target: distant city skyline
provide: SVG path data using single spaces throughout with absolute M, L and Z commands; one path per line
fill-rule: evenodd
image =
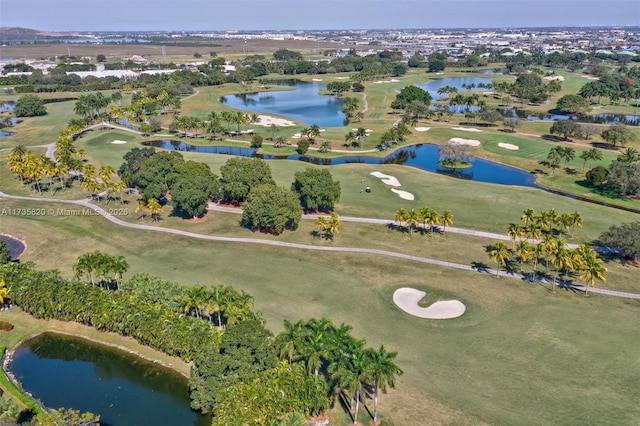
M 162 31 L 283 30 L 364 29 L 421 28 L 488 28 L 598 26 L 640 26 L 640 0 L 616 0 L 612 1 L 578 0 L 533 1 L 529 0 L 415 0 L 406 1 L 356 0 L 337 1 L 297 0 L 53 0 L 0 0 L 0 26 L 29 28 L 47 31 Z

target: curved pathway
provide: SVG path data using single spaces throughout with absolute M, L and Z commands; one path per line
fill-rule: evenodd
M 89 198 L 78 200 L 72 200 L 48 198 L 41 198 L 11 195 L 0 192 L 0 198 L 30 201 L 58 203 L 73 204 L 91 209 L 111 222 L 120 226 L 141 230 L 159 232 L 206 240 L 226 242 L 257 244 L 308 250 L 380 255 L 445 267 L 491 274 L 525 280 L 525 275 L 503 271 L 496 271 L 489 268 L 479 267 L 406 254 L 386 250 L 354 247 L 326 246 L 317 246 L 305 244 L 266 240 L 254 238 L 228 237 L 201 234 L 192 232 L 157 226 L 129 223 L 122 220 L 110 214 L 102 208 L 91 203 Z M 590 292 L 626 298 L 640 299 L 640 294 L 630 293 L 610 290 L 594 287 L 589 287 Z M 586 286 L 571 284 L 565 284 L 564 286 L 573 289 L 584 291 Z M 375 222 L 379 219 L 370 219 Z

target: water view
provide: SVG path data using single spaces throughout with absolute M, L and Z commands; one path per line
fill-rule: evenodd
M 342 111 L 343 100 L 332 96 L 320 95 L 319 91 L 324 89 L 327 85 L 315 82 L 311 83 L 298 80 L 287 80 L 282 82 L 272 82 L 271 86 L 278 85 L 295 88 L 291 90 L 287 90 L 230 95 L 220 99 L 220 101 L 231 107 L 259 113 L 275 114 L 300 121 L 308 125 L 316 124 L 321 127 L 336 127 L 343 126 L 345 122 L 345 117 Z
M 484 77 L 478 77 L 471 76 L 467 77 L 449 77 L 441 78 L 422 84 L 416 85 L 419 87 L 429 92 L 435 101 L 444 99 L 450 95 L 444 94 L 441 95 L 437 93 L 438 89 L 448 86 L 455 87 L 461 92 L 466 91 L 466 92 L 481 91 L 491 91 L 490 87 L 489 89 L 477 86 L 482 85 L 492 84 L 493 80 L 492 78 Z
M 25 245 L 20 241 L 7 235 L 0 234 L 0 240 L 5 241 L 6 244 L 11 254 L 11 260 L 15 260 L 22 254 L 25 249 Z
M 144 145 L 158 148 L 188 152 L 235 155 L 240 156 L 262 158 L 266 160 L 296 160 L 321 165 L 335 165 L 351 163 L 376 164 L 397 164 L 415 167 L 426 171 L 449 175 L 454 177 L 476 181 L 496 184 L 525 186 L 540 188 L 535 182 L 534 175 L 524 170 L 482 159 L 475 159 L 470 168 L 454 170 L 444 168 L 438 165 L 438 145 L 430 144 L 423 144 L 405 147 L 385 157 L 360 156 L 346 156 L 335 158 L 323 158 L 297 154 L 280 156 L 265 154 L 258 154 L 255 149 L 238 147 L 218 146 L 198 146 L 178 141 L 164 140 L 144 142 Z
M 149 425 L 178 426 L 211 424 L 211 419 L 200 415 L 190 409 L 187 380 L 178 373 L 120 350 L 78 338 L 50 333 L 44 333 L 26 342 L 16 349 L 10 369 L 26 390 L 45 405 L 53 408 L 68 407 L 101 415 L 101 425 Z

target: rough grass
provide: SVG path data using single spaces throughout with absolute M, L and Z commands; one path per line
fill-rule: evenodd
M 369 255 L 324 253 L 240 244 L 217 243 L 119 228 L 97 217 L 41 218 L 3 220 L 0 231 L 18 234 L 30 243 L 23 260 L 34 260 L 43 267 L 60 267 L 67 276 L 77 255 L 95 249 L 124 255 L 132 265 L 131 272 L 152 271 L 185 284 L 201 283 L 206 285 L 225 283 L 250 292 L 256 297 L 256 308 L 264 313 L 270 328 L 276 332 L 282 330 L 282 320 L 325 316 L 354 326 L 354 335 L 366 338 L 369 345 L 385 344 L 388 349 L 399 352 L 398 362 L 405 372 L 393 397 L 381 398 L 381 411 L 396 424 L 419 424 L 426 418 L 436 423 L 468 424 L 489 423 L 526 424 L 629 423 L 640 414 L 636 401 L 637 360 L 635 346 L 638 336 L 636 324 L 640 318 L 638 301 L 592 295 L 589 299 L 563 291 L 553 295 L 538 287 L 517 281 Z M 469 309 L 462 318 L 450 321 L 428 321 L 408 316 L 393 305 L 391 295 L 399 286 L 411 286 L 430 292 L 441 292 L 463 301 Z M 414 389 L 418 389 L 421 401 L 416 407 Z

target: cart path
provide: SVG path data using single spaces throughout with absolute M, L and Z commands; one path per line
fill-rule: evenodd
M 158 226 L 138 224 L 126 222 L 110 214 L 102 208 L 91 203 L 91 199 L 71 200 L 10 195 L 0 192 L 0 198 L 30 201 L 80 205 L 80 206 L 91 209 L 111 222 L 117 225 L 133 229 L 157 232 L 213 241 L 268 245 L 289 248 L 308 250 L 380 255 L 456 269 L 496 275 L 523 280 L 528 279 L 521 274 L 462 264 L 400 253 L 385 250 L 353 247 L 329 246 L 317 246 L 305 244 L 266 240 L 254 238 L 228 237 L 202 234 Z M 640 299 L 640 294 L 630 293 L 617 291 L 594 287 L 590 287 L 589 292 L 625 298 Z M 565 284 L 565 288 L 581 291 L 585 291 L 585 285 Z M 550 284 L 545 280 L 541 282 Z M 376 221 L 379 219 L 370 219 Z

